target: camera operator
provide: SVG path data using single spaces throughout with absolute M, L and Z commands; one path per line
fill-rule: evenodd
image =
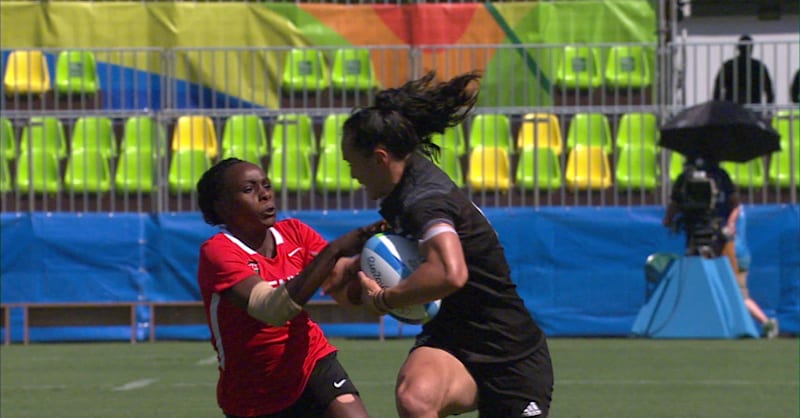
M 739 196 L 729 175 L 716 161 L 706 158 L 688 158 L 683 172 L 676 178 L 672 188 L 671 197 L 663 221 L 664 225 L 674 230 L 683 229 L 686 233 L 687 255 L 699 255 L 709 258 L 713 258 L 723 255 L 727 256 L 734 272 L 738 271 L 733 238 L 728 232 L 735 230 L 733 211 L 739 204 Z

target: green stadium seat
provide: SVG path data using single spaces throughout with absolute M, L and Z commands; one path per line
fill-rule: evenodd
M 304 114 L 282 114 L 276 119 L 271 138 L 271 152 L 273 153 L 285 150 L 290 152 L 297 149 L 315 156 L 317 152 L 316 139 L 313 129 L 311 116 Z
M 32 191 L 36 193 L 49 194 L 56 193 L 61 190 L 61 179 L 58 158 L 54 152 L 40 149 L 36 149 L 31 152 L 22 151 L 17 161 L 16 170 L 16 185 L 19 192 L 24 193 Z
M 250 147 L 245 147 L 235 146 L 235 147 L 223 150 L 222 159 L 233 158 L 237 158 L 257 165 L 262 166 L 261 158 L 265 155 L 263 153 L 254 148 Z
M 168 173 L 168 182 L 170 192 L 176 194 L 186 193 L 190 194 L 194 192 L 197 183 L 204 172 L 211 167 L 211 159 L 205 149 L 196 148 L 192 149 L 178 149 L 171 155 Z
M 629 146 L 621 147 L 615 169 L 615 176 L 617 185 L 620 189 L 653 190 L 657 187 L 660 174 L 658 166 L 658 154 L 655 147 L 631 145 Z
M 325 150 L 331 147 L 339 148 L 341 144 L 343 124 L 350 115 L 346 113 L 340 113 L 336 114 L 331 114 L 325 117 L 322 129 L 322 137 L 320 141 L 320 149 Z
M 446 128 L 443 134 L 435 133 L 432 136 L 432 142 L 436 144 L 441 148 L 455 151 L 457 156 L 461 156 L 466 155 L 466 139 L 464 134 L 463 125 L 458 125 L 456 126 Z
M 294 48 L 290 50 L 284 63 L 282 78 L 282 89 L 287 92 L 316 91 L 326 90 L 330 86 L 329 71 L 328 66 L 325 61 L 322 51 L 309 48 Z
M 7 59 L 7 63 L 4 75 L 4 86 L 6 95 L 41 94 L 52 90 L 50 74 L 44 54 L 39 50 L 15 50 L 10 53 Z
M 604 149 L 599 146 L 578 146 L 571 149 L 567 161 L 564 175 L 566 184 L 570 189 L 587 190 L 587 189 L 600 190 L 608 188 L 612 185 L 612 177 L 608 157 Z
M 66 170 L 64 178 L 64 189 L 71 192 L 104 193 L 110 190 L 112 179 L 108 160 L 106 155 L 96 149 L 79 149 L 71 152 L 67 160 Z
M 511 126 L 509 117 L 503 114 L 479 114 L 474 117 L 470 128 L 469 145 L 472 150 L 478 147 L 499 147 L 504 149 L 507 154 L 511 154 L 513 141 L 511 131 Z
M 148 193 L 156 190 L 155 177 L 155 165 L 156 159 L 151 151 L 141 150 L 133 148 L 129 148 L 122 151 L 117 161 L 115 176 L 115 186 L 118 191 L 125 192 L 137 192 Z
M 606 154 L 610 154 L 612 150 L 612 138 L 609 120 L 603 113 L 576 113 L 569 124 L 567 138 L 567 146 L 571 149 L 580 146 L 597 146 L 602 148 Z
M 501 146 L 478 146 L 473 148 L 470 154 L 468 173 L 468 183 L 472 190 L 479 191 L 492 191 L 507 192 L 510 188 L 512 184 L 511 178 L 510 159 L 506 148 Z
M 531 148 L 529 147 L 551 148 L 557 156 L 561 154 L 563 146 L 562 134 L 558 118 L 555 114 L 543 113 L 529 113 L 524 115 L 517 138 L 517 145 L 518 149 Z
M 551 147 L 532 147 L 528 146 L 521 149 L 515 177 L 517 186 L 525 190 L 554 190 L 562 187 L 562 173 L 558 156 L 555 149 Z
M 307 191 L 311 190 L 314 177 L 312 172 L 310 156 L 307 152 L 299 149 L 287 150 L 277 149 L 271 154 L 268 172 L 268 176 L 272 183 L 273 188 L 277 191 L 285 188 L 290 191 Z
M 772 119 L 772 126 L 780 134 L 780 144 L 782 149 L 790 149 L 790 142 L 794 142 L 795 146 L 800 146 L 800 110 L 784 110 L 778 112 Z
M 59 53 L 56 64 L 56 75 L 55 79 L 56 89 L 57 93 L 72 94 L 92 94 L 97 92 L 100 88 L 98 73 L 94 53 L 87 50 L 65 50 Z
M 3 117 L 0 120 L 0 154 L 2 155 L 2 159 L 9 160 L 13 160 L 16 156 L 16 142 L 13 125 L 10 119 Z
M 371 59 L 369 50 L 365 48 L 351 49 L 353 48 L 336 49 L 333 63 L 331 80 L 333 85 L 337 90 L 346 91 L 366 91 L 380 88 L 380 84 L 377 79 Z
M 0 158 L 0 192 L 4 193 L 8 192 L 12 190 L 12 181 L 10 172 L 9 161 L 4 158 Z
M 127 119 L 125 123 L 121 149 L 125 151 L 133 149 L 145 153 L 154 154 L 161 157 L 166 156 L 167 148 L 166 132 L 163 126 L 149 116 L 135 116 Z
M 213 121 L 210 117 L 201 115 L 185 115 L 178 118 L 176 126 L 173 133 L 172 146 L 172 151 L 193 150 L 197 149 L 204 150 L 210 159 L 214 159 L 218 156 L 219 150 L 216 129 Z
M 24 152 L 29 153 L 36 151 L 47 151 L 52 153 L 58 159 L 67 158 L 67 143 L 65 131 L 61 122 L 58 118 L 44 116 L 46 117 L 33 117 L 29 120 L 28 124 L 23 127 L 20 143 L 20 154 Z
M 610 48 L 609 50 L 605 68 L 605 81 L 608 86 L 614 88 L 644 88 L 650 86 L 652 82 L 652 75 L 649 67 L 650 63 L 646 49 L 640 46 L 617 45 Z
M 671 150 L 669 160 L 669 177 L 673 182 L 684 170 L 684 166 L 686 163 L 686 157 L 674 151 Z
M 616 139 L 616 144 L 617 148 L 623 148 L 632 146 L 637 147 L 644 147 L 656 149 L 659 135 L 659 130 L 657 120 L 655 115 L 651 113 L 624 113 L 620 119 L 617 130 Z
M 557 85 L 566 88 L 575 88 L 580 89 L 597 88 L 601 87 L 603 82 L 601 54 L 599 50 L 595 48 L 584 46 L 566 46 L 557 65 L 554 79 Z
M 341 147 L 334 145 L 329 145 L 322 150 L 315 175 L 315 182 L 317 190 L 324 193 L 347 192 L 358 189 L 361 183 L 352 178 L 349 164 L 342 158 Z
M 235 149 L 236 153 L 240 153 L 259 160 L 268 154 L 268 148 L 266 130 L 262 119 L 256 115 L 232 115 L 227 119 L 223 128 L 222 147 L 223 155 L 231 155 L 231 151 Z
M 756 188 L 762 188 L 766 183 L 766 176 L 764 166 L 764 162 L 762 158 L 754 159 L 743 163 L 723 161 L 720 166 L 728 173 L 732 180 L 737 186 L 747 188 L 751 187 Z
M 117 157 L 117 141 L 113 129 L 113 123 L 111 119 L 107 117 L 102 117 L 88 116 L 86 117 L 81 117 L 77 119 L 72 133 L 71 148 L 72 152 L 79 150 L 97 150 L 107 158 Z
M 791 187 L 793 178 L 795 186 L 800 186 L 800 147 L 795 146 L 793 150 L 787 148 L 771 154 L 768 174 L 770 183 L 776 186 L 783 188 Z M 795 153 L 792 159 L 792 151 Z
M 456 185 L 460 188 L 464 186 L 463 174 L 463 170 L 461 166 L 461 161 L 459 153 L 457 150 L 448 148 L 441 148 L 439 158 L 436 162 L 437 166 L 443 170 Z

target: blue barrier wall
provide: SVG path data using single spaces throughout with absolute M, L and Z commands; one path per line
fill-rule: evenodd
M 646 285 L 643 267 L 647 255 L 657 252 L 683 253 L 683 236 L 671 234 L 661 225 L 662 207 L 608 207 L 600 208 L 514 208 L 485 210 L 502 240 L 520 294 L 541 326 L 550 336 L 628 336 L 636 315 L 645 301 Z M 0 297 L 3 302 L 147 301 L 196 300 L 200 298 L 195 279 L 197 254 L 200 243 L 217 230 L 202 222 L 199 213 L 147 214 L 3 213 L 1 218 L 2 238 Z M 761 205 L 748 208 L 748 238 L 754 260 L 748 284 L 752 295 L 769 316 L 778 316 L 783 332 L 800 333 L 800 207 L 788 205 Z M 378 219 L 377 212 L 293 212 L 288 215 L 305 221 L 327 238 L 333 238 L 353 228 Z M 97 330 L 63 330 L 31 329 L 31 340 L 90 339 L 128 339 L 128 328 L 113 332 Z M 201 327 L 179 327 L 170 335 L 185 338 L 207 338 L 207 331 Z M 330 326 L 331 330 L 346 335 L 375 334 L 374 325 L 363 325 L 369 328 Z M 12 312 L 13 339 L 21 339 L 20 316 Z M 142 327 L 147 326 L 147 312 L 140 312 Z M 405 326 L 405 335 L 415 330 Z

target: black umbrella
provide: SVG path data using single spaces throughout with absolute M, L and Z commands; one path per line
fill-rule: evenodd
M 780 150 L 779 134 L 762 120 L 759 115 L 733 102 L 721 101 L 710 101 L 684 109 L 662 126 L 659 144 L 663 147 L 676 151 L 690 158 L 701 157 L 718 161 L 744 162 Z

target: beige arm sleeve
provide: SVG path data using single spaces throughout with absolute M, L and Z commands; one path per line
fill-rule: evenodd
M 247 311 L 249 315 L 261 321 L 274 326 L 283 326 L 285 322 L 292 318 L 302 310 L 301 306 L 291 299 L 285 284 L 274 289 L 268 282 L 261 282 L 252 288 L 248 301 L 248 306 Z

